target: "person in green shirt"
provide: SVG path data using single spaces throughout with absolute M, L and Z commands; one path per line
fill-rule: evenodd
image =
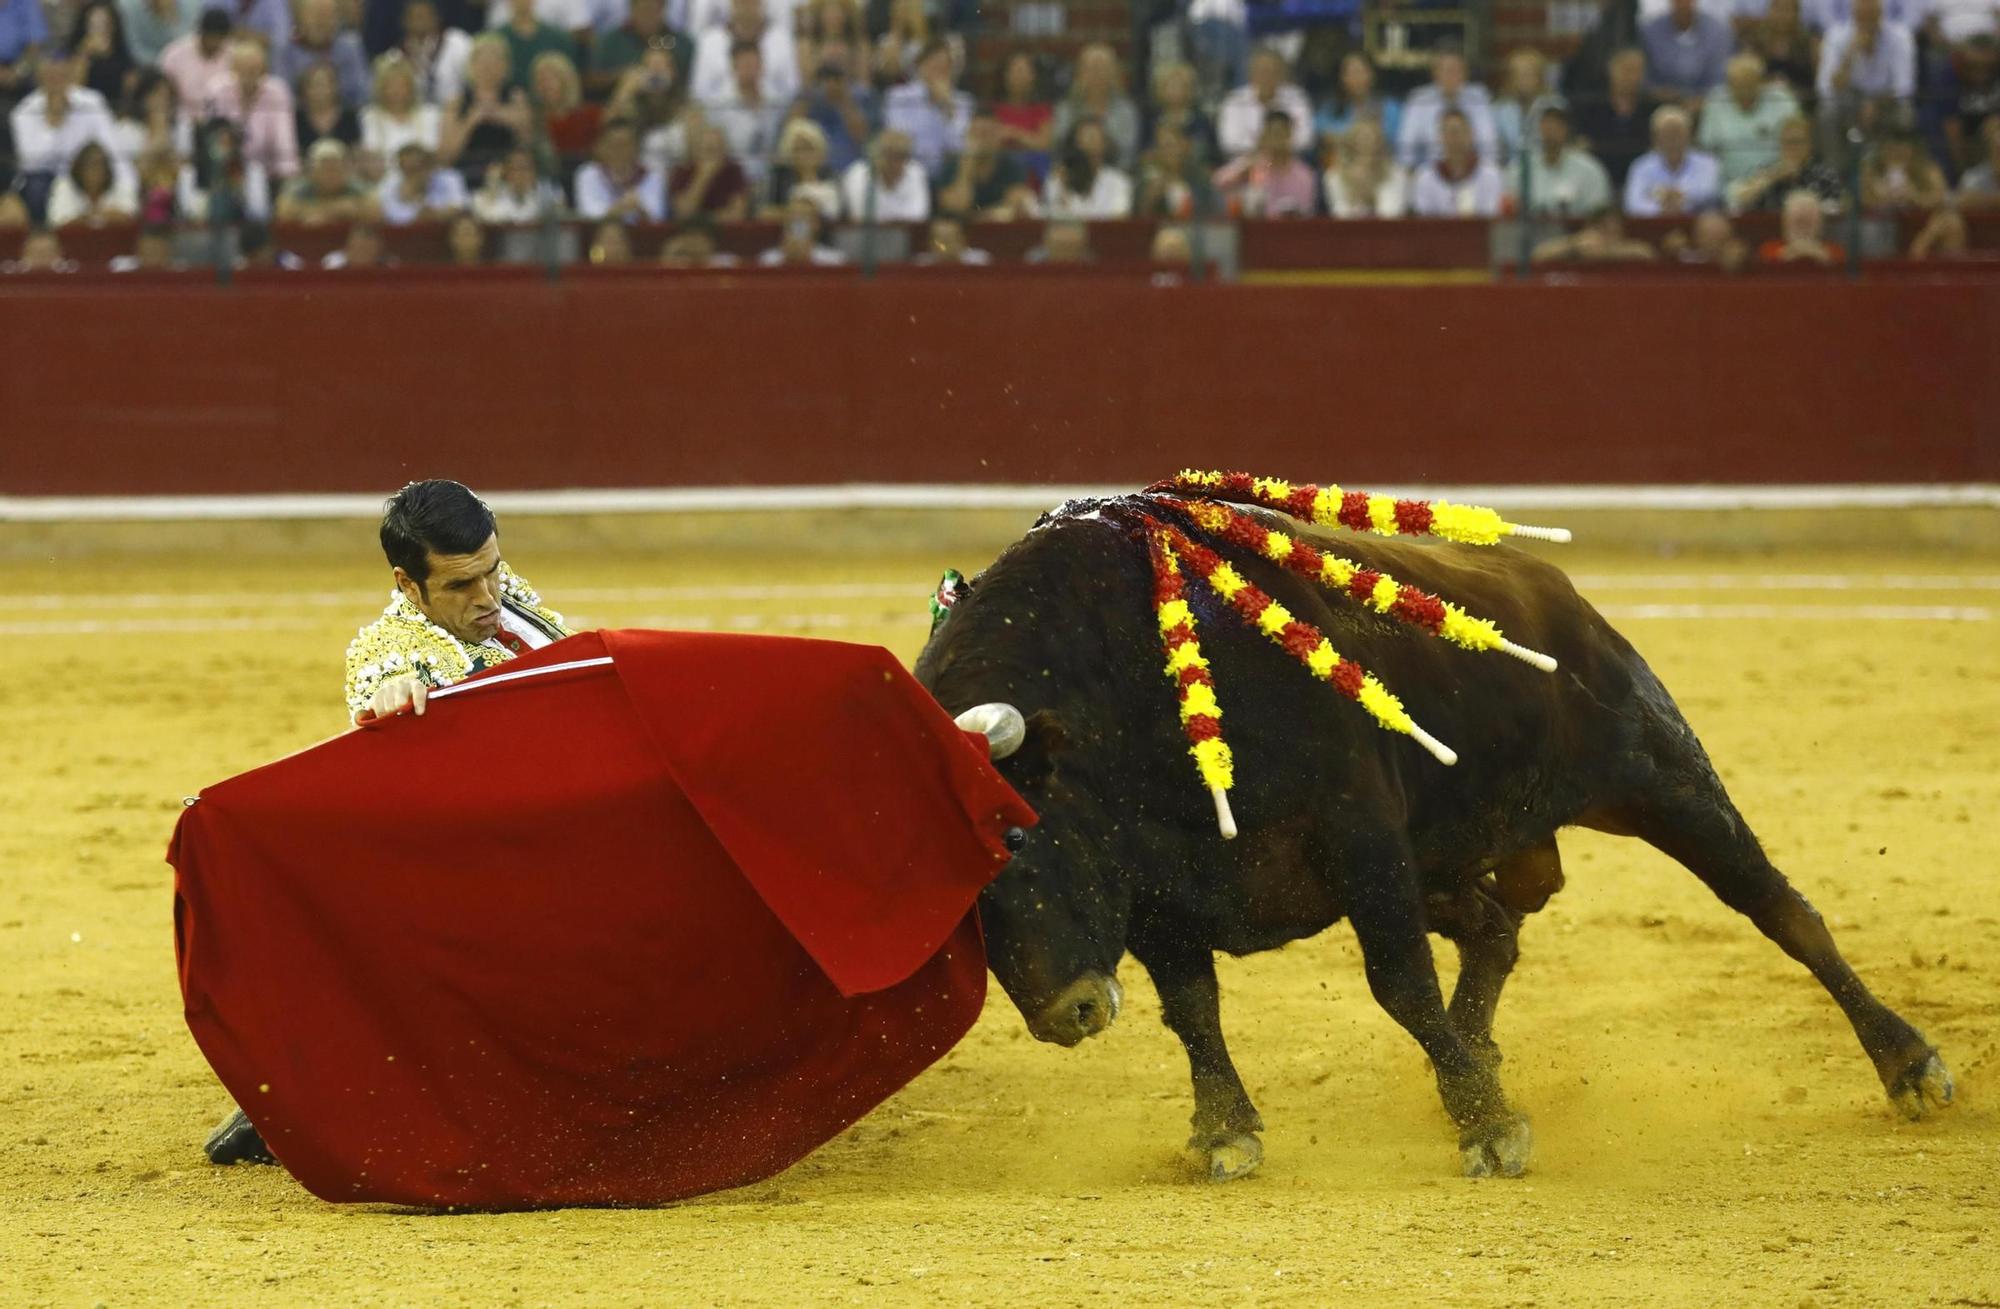
M 1777 161 L 1780 129 L 1785 122 L 1799 112 L 1797 101 L 1782 82 L 1766 82 L 1763 59 L 1753 53 L 1738 53 L 1726 63 L 1725 94 L 1709 97 L 1702 110 L 1698 146 L 1719 158 L 1725 188 Z
M 607 99 L 615 89 L 622 74 L 640 62 L 650 47 L 665 48 L 673 59 L 675 85 L 687 86 L 693 57 L 693 42 L 688 36 L 669 27 L 665 18 L 666 0 L 631 0 L 627 23 L 597 37 L 593 43 L 584 88 L 593 99 Z
M 509 0 L 508 22 L 495 30 L 506 42 L 509 49 L 511 69 L 509 88 L 527 90 L 530 72 L 537 57 L 548 51 L 560 52 L 574 63 L 579 57 L 575 38 L 568 32 L 541 22 L 535 14 L 534 0 Z

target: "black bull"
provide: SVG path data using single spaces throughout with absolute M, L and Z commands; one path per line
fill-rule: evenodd
M 1418 722 L 1460 754 L 1445 768 L 1406 737 L 1388 733 L 1193 583 L 1188 588 L 1237 764 L 1233 801 L 1242 836 L 1225 842 L 1185 746 L 1155 626 L 1145 543 L 1120 509 L 1139 501 L 1068 505 L 1000 556 L 932 636 L 915 672 L 949 711 L 1004 700 L 1028 715 L 1027 741 L 1000 766 L 1042 818 L 980 903 L 993 970 L 1037 1037 L 1069 1046 L 1109 1025 L 1119 1002 L 1114 973 L 1127 950 L 1147 968 L 1192 1069 L 1196 1158 L 1218 1179 L 1249 1171 L 1261 1159 L 1260 1120 L 1225 1049 L 1212 954 L 1265 951 L 1350 919 L 1373 996 L 1429 1056 L 1469 1174 L 1517 1174 L 1527 1163 L 1529 1130 L 1503 1094 L 1491 1029 L 1499 992 L 1516 958 L 1518 925 L 1562 884 L 1556 832 L 1576 825 L 1643 839 L 1682 864 L 1815 976 L 1844 1011 L 1894 1103 L 1914 1117 L 1951 1101 L 1950 1074 L 1921 1033 L 1872 995 L 1841 955 L 1819 914 L 1769 861 L 1671 697 L 1639 656 L 1554 568 L 1518 551 L 1325 534 L 1274 518 L 1273 523 L 1495 620 L 1510 638 L 1560 661 L 1552 675 L 1496 653 L 1474 654 L 1394 623 L 1236 547 L 1222 547 L 1237 569 L 1390 685 Z M 1462 970 L 1446 1004 L 1426 933 L 1454 941 Z

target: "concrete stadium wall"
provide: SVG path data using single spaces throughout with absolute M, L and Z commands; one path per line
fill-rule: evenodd
M 1154 286 L 1139 278 L 1007 274 L 755 279 L 606 270 L 564 279 L 292 274 L 233 286 L 39 283 L 0 290 L 0 493 L 19 496 L 382 491 L 414 476 L 455 475 L 489 489 L 845 482 L 1143 484 L 1184 465 L 1222 465 L 1365 484 L 2000 481 L 2000 284 L 1846 282 L 1356 287 Z

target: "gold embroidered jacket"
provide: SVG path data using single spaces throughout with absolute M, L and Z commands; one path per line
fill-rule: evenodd
M 350 718 L 357 716 L 367 707 L 382 681 L 412 673 L 430 688 L 444 687 L 491 665 L 512 658 L 512 653 L 496 645 L 463 642 L 429 619 L 399 591 L 394 591 L 380 618 L 360 630 L 347 649 L 345 687 Z M 553 640 L 573 634 L 560 614 L 546 607 L 532 588 L 502 561 L 498 573 L 503 606 L 543 631 Z

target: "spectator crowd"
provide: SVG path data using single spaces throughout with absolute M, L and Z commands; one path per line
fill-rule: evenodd
M 1532 46 L 1504 52 L 1487 81 L 1458 48 L 1437 46 L 1417 84 L 1395 88 L 1355 42 L 1331 58 L 1301 59 L 1297 40 L 1251 41 L 1243 0 L 1183 0 L 1176 40 L 1136 86 L 1112 46 L 1092 43 L 1058 65 L 1023 48 L 967 69 L 970 0 L 224 0 L 0 0 L 0 226 L 32 229 L 26 261 L 49 258 L 70 225 L 137 224 L 134 266 L 170 260 L 174 230 L 230 230 L 253 248 L 272 224 L 341 225 L 350 235 L 333 263 L 379 259 L 381 226 L 445 224 L 454 258 L 479 262 L 491 229 L 572 218 L 590 223 L 589 258 L 610 263 L 631 257 L 630 225 L 676 223 L 667 259 L 712 258 L 715 226 L 755 219 L 782 225 L 768 263 L 837 263 L 830 233 L 841 223 L 930 223 L 925 258 L 979 263 L 964 234 L 974 219 L 1048 222 L 1042 257 L 1059 260 L 1088 245 L 1087 223 L 1108 219 L 1493 217 L 1515 213 L 1585 223 L 1537 251 L 1547 260 L 1653 257 L 1623 231 L 1622 218 L 1686 217 L 1690 226 L 1670 258 L 1737 259 L 1729 217 L 1759 210 L 1778 215 L 1782 238 L 1754 253 L 1768 259 L 1838 259 L 1828 218 L 1849 208 L 1921 211 L 1939 249 L 1964 236 L 1958 211 L 2000 206 L 2000 0 L 1607 0 L 1575 56 L 1558 66 Z M 1186 236 L 1168 227 L 1159 253 L 1178 258 Z

